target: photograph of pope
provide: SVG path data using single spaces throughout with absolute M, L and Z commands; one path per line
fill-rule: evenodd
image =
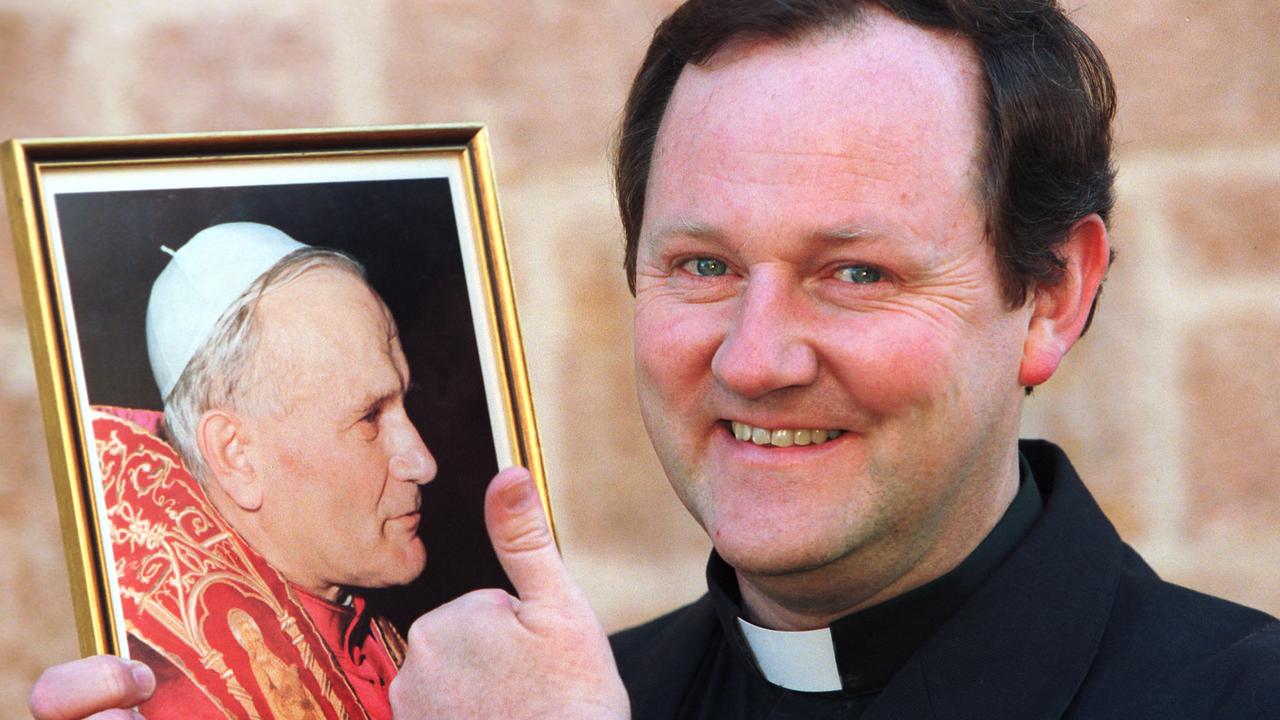
M 176 250 L 152 287 L 146 315 L 147 351 L 164 404 L 164 414 L 98 407 L 93 423 L 102 464 L 131 656 L 154 669 L 158 691 L 141 709 L 152 718 L 241 716 L 254 706 L 261 716 L 390 718 L 387 689 L 403 656 L 403 641 L 391 623 L 371 614 L 361 591 L 410 583 L 424 570 L 427 552 L 417 532 L 421 517 L 419 486 L 436 477 L 437 464 L 406 412 L 404 401 L 411 379 L 394 318 L 355 260 L 341 252 L 304 245 L 273 226 L 238 221 L 206 228 Z M 178 463 L 130 462 L 128 458 L 163 456 L 170 446 Z

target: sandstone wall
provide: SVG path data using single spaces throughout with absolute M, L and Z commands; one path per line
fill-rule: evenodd
M 631 383 L 629 309 L 605 155 L 627 83 L 652 28 L 674 0 L 297 0 L 173 3 L 166 0 L 0 0 L 0 137 L 19 137 L 481 120 L 491 125 L 499 186 L 545 450 L 565 555 L 611 629 L 637 621 L 699 595 L 706 540 L 668 492 L 638 420 Z M 1057 377 L 1028 403 L 1027 434 L 1051 437 L 1067 448 L 1121 530 L 1167 577 L 1280 613 L 1280 497 L 1273 465 L 1280 457 L 1280 103 L 1280 5 L 1271 0 L 1111 0 L 1085 5 L 1077 15 L 1114 63 L 1123 106 L 1119 127 L 1120 203 L 1113 234 L 1120 253 L 1097 324 Z M 0 251 L 0 618 L 0 716 L 22 716 L 25 691 L 41 667 L 77 652 L 28 344 L 12 252 Z

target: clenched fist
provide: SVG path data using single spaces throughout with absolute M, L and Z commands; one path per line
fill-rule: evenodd
M 629 703 L 602 627 L 558 555 L 528 471 L 516 467 L 497 474 L 486 493 L 484 518 L 497 555 L 518 594 L 518 598 L 496 589 L 471 592 L 419 618 L 410 629 L 407 659 L 391 688 L 391 702 L 397 720 L 416 718 L 482 720 L 490 718 L 509 720 L 605 720 L 629 718 Z

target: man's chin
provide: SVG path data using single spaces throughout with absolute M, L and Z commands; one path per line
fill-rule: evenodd
M 402 566 L 404 574 L 398 584 L 403 585 L 411 583 L 420 577 L 426 568 L 427 560 L 427 552 L 423 543 L 419 538 L 415 538 L 411 549 Z
M 758 543 L 735 543 L 722 541 L 716 544 L 716 551 L 724 561 L 740 573 L 761 577 L 781 577 L 799 575 L 824 569 L 845 555 L 833 548 L 820 545 L 798 543 L 793 545 Z
M 703 528 L 720 557 L 740 572 L 764 576 L 775 576 L 809 572 L 826 566 L 848 555 L 868 538 L 867 528 L 836 521 L 802 507 L 782 512 L 754 512 L 738 506 L 712 506 L 698 516 L 703 520 Z
M 388 559 L 383 571 L 379 573 L 375 581 L 370 583 L 365 587 L 376 588 L 387 588 L 407 585 L 413 582 L 421 576 L 426 567 L 427 553 L 420 539 L 415 538 L 412 545 L 401 552 L 397 553 L 395 559 Z

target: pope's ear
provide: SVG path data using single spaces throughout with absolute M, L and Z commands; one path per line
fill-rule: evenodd
M 245 431 L 241 420 L 235 414 L 219 410 L 209 410 L 202 415 L 197 425 L 197 443 L 208 472 L 207 483 L 215 484 L 240 508 L 247 511 L 257 510 L 262 504 L 262 490 L 247 450 Z
M 1093 305 L 1111 260 L 1111 254 L 1106 225 L 1096 213 L 1075 222 L 1058 251 L 1064 263 L 1064 272 L 1057 283 L 1037 287 L 1031 300 L 1033 305 L 1020 370 L 1019 383 L 1026 387 L 1038 385 L 1048 380 L 1087 325 Z

